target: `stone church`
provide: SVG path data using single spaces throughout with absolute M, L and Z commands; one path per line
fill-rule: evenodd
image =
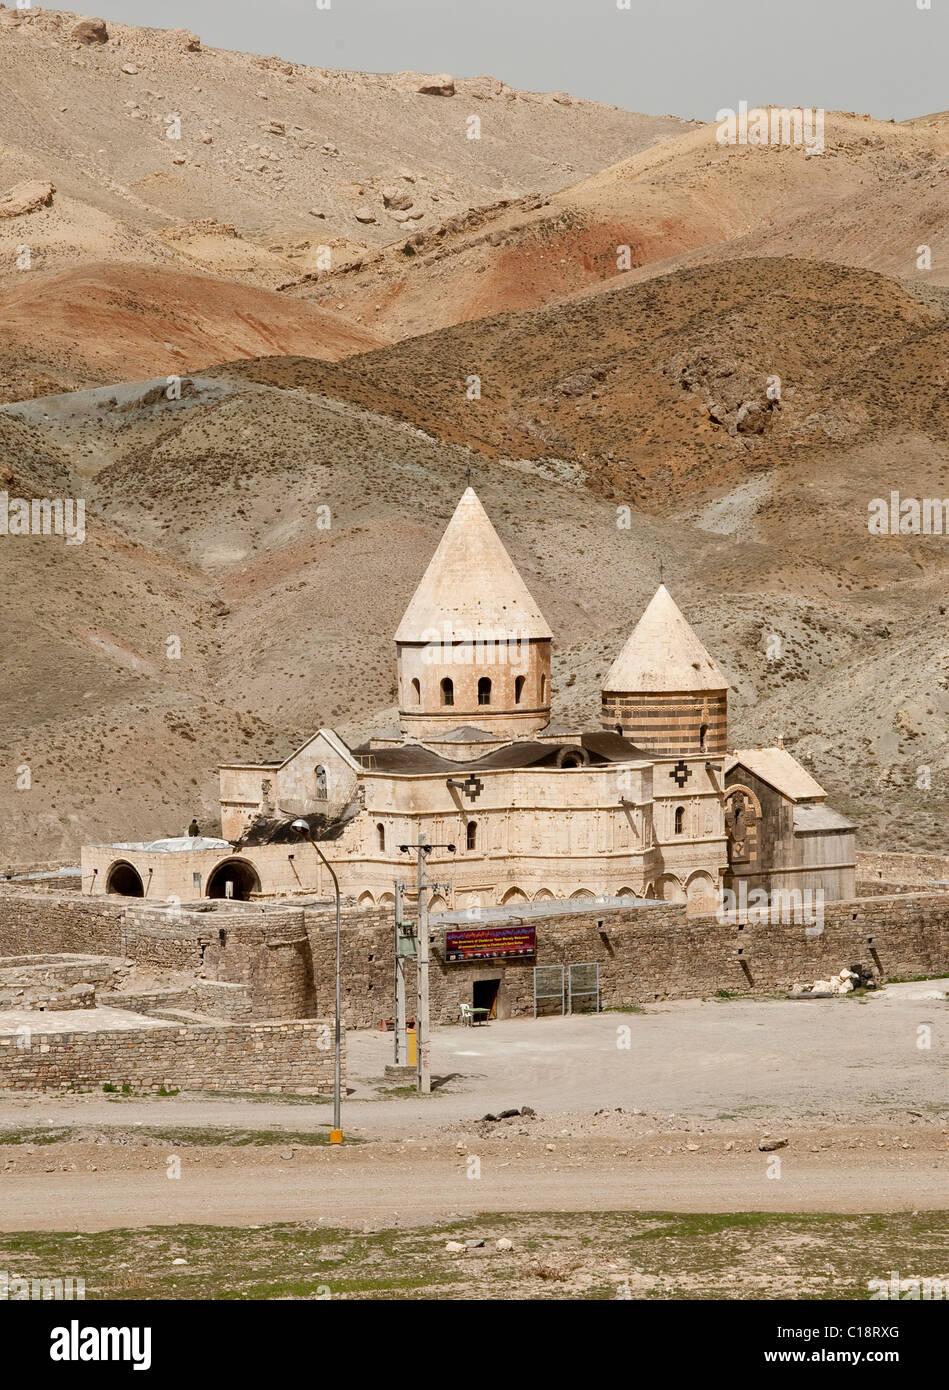
M 344 898 L 370 908 L 393 904 L 395 879 L 414 880 L 414 845 L 423 834 L 434 847 L 428 858 L 433 912 L 547 901 L 640 897 L 687 903 L 691 912 L 714 911 L 722 889 L 745 877 L 749 887 L 823 889 L 826 901 L 854 896 L 854 826 L 827 805 L 824 790 L 784 748 L 728 752 L 726 679 L 662 584 L 604 679 L 598 723 L 583 730 L 551 722 L 551 631 L 473 490 L 467 488 L 395 633 L 399 724 L 352 749 L 331 729 L 321 729 L 282 762 L 236 763 L 220 768 L 221 839 L 189 838 L 85 847 L 82 858 L 84 891 L 143 896 L 155 901 L 332 894 L 331 880 L 310 841 L 315 839 L 337 873 Z

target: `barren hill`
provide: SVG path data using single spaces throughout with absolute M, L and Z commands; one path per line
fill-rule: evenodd
M 502 311 L 531 308 L 714 259 L 790 255 L 876 270 L 924 285 L 949 286 L 949 125 L 936 118 L 898 125 L 852 114 L 826 113 L 823 153 L 810 155 L 799 147 L 719 144 L 713 124 L 682 133 L 537 201 L 449 218 L 367 258 L 361 267 L 343 266 L 330 273 L 311 273 L 288 284 L 288 292 L 314 299 L 327 298 L 390 337 L 408 336 Z M 920 244 L 930 246 L 931 267 L 923 272 L 916 266 Z
M 534 460 L 555 477 L 570 477 L 625 502 L 668 511 L 694 495 L 812 455 L 877 440 L 899 427 L 942 442 L 949 427 L 949 412 L 944 385 L 949 320 L 944 307 L 883 276 L 794 259 L 749 259 L 715 263 L 525 313 L 501 315 L 451 327 L 338 363 L 274 360 L 223 369 L 252 380 L 344 396 L 358 405 L 401 419 L 448 443 L 466 443 L 489 457 Z
M 391 723 L 395 671 L 391 635 L 471 469 L 473 481 L 556 634 L 555 707 L 559 718 L 596 720 L 599 681 L 658 582 L 658 568 L 733 683 L 729 739 L 736 747 L 783 737 L 875 841 L 906 847 L 937 843 L 947 806 L 949 675 L 945 538 L 869 535 L 866 503 L 897 485 L 907 495 L 949 495 L 940 313 L 882 277 L 775 261 L 694 270 L 585 302 L 461 327 L 334 364 L 270 357 L 189 377 L 179 402 L 151 381 L 14 406 L 0 412 L 0 439 L 10 493 L 72 488 L 90 500 L 89 536 L 83 548 L 37 537 L 0 548 L 20 667 L 8 670 L 3 695 L 10 739 L 0 803 L 0 839 L 12 857 L 73 849 L 80 839 L 179 831 L 194 812 L 213 827 L 216 763 L 225 757 L 284 754 L 321 722 L 351 734 Z M 744 389 L 778 365 L 788 394 L 770 438 L 737 428 Z M 466 448 L 462 364 L 471 350 L 487 384 L 504 381 L 503 401 L 486 390 Z M 26 761 L 39 770 L 30 793 L 14 791 L 14 769 Z M 604 460 L 612 441 L 642 439 L 634 459 Z M 536 434 L 540 409 L 552 411 L 559 439 Z M 918 768 L 930 767 L 933 790 L 917 789 Z M 167 639 L 178 635 L 182 657 L 168 657 Z
M 0 59 L 4 74 L 4 98 L 0 108 L 0 191 L 28 179 L 52 182 L 56 190 L 49 205 L 0 223 L 0 265 L 10 274 L 14 247 L 28 239 L 37 269 L 48 270 L 94 261 L 132 261 L 201 269 L 267 287 L 314 266 L 323 246 L 340 262 L 447 216 L 530 193 L 548 194 L 689 125 L 672 117 L 645 116 L 558 94 L 523 93 L 492 77 L 434 80 L 421 74 L 365 74 L 310 67 L 289 60 L 208 48 L 187 31 L 147 29 L 107 21 L 102 39 L 76 36 L 79 15 L 37 8 L 0 9 Z M 469 138 L 471 116 L 480 119 L 480 139 Z
M 263 353 L 305 353 L 309 358 L 331 359 L 377 346 L 380 339 L 332 311 L 223 279 L 175 269 L 95 263 L 79 269 L 24 275 L 0 288 L 0 400 L 19 400 L 137 376 L 181 374 L 232 356 L 257 356 Z

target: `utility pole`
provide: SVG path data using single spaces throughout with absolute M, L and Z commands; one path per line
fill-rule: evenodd
M 417 851 L 417 1017 L 416 1025 L 418 1062 L 418 1093 L 428 1095 L 431 1091 L 430 995 L 429 988 L 430 946 L 428 920 L 428 906 L 427 855 L 434 849 L 445 849 L 455 854 L 455 844 L 432 844 L 421 831 L 416 845 L 400 845 L 401 852 L 407 852 L 413 848 Z
M 400 948 L 404 930 L 404 880 L 395 880 L 395 949 L 394 953 L 395 965 L 394 992 L 394 1065 L 398 1067 L 406 1064 L 405 1051 L 405 1035 L 406 1013 L 404 956 Z
M 416 1026 L 418 1039 L 418 1094 L 431 1094 L 430 1002 L 429 985 L 430 946 L 428 924 L 426 856 L 428 852 L 427 837 L 420 832 L 418 845 L 417 900 L 418 943 L 417 948 L 417 981 L 418 1015 Z

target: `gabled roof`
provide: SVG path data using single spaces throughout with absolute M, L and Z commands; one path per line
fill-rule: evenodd
M 825 790 L 786 749 L 779 747 L 736 751 L 725 760 L 724 770 L 727 775 L 737 764 L 749 770 L 793 802 L 823 800 L 826 796 Z
M 728 689 L 728 682 L 700 641 L 664 585 L 660 585 L 603 682 L 603 691 L 619 693 L 655 692 L 724 691 Z
M 551 639 L 552 633 L 494 528 L 473 488 L 466 488 L 395 634 L 396 642 L 431 642 L 435 633 L 452 641 L 452 632 L 458 634 L 454 640 L 492 636 L 500 630 L 510 633 L 511 640 L 522 638 Z
M 355 771 L 359 771 L 360 767 L 351 751 L 335 731 L 329 728 L 320 728 L 286 758 L 279 766 L 283 768 L 291 763 L 305 750 L 316 741 L 322 739 L 345 762 Z
M 795 806 L 793 814 L 793 829 L 795 834 L 829 831 L 851 831 L 856 829 L 855 823 L 834 809 L 821 803 L 803 803 Z

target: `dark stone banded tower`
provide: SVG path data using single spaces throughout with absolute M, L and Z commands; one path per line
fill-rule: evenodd
M 660 586 L 606 677 L 602 690 L 602 728 L 621 733 L 641 749 L 659 758 L 671 757 L 722 756 L 727 752 L 727 681 L 682 614 L 664 585 Z

